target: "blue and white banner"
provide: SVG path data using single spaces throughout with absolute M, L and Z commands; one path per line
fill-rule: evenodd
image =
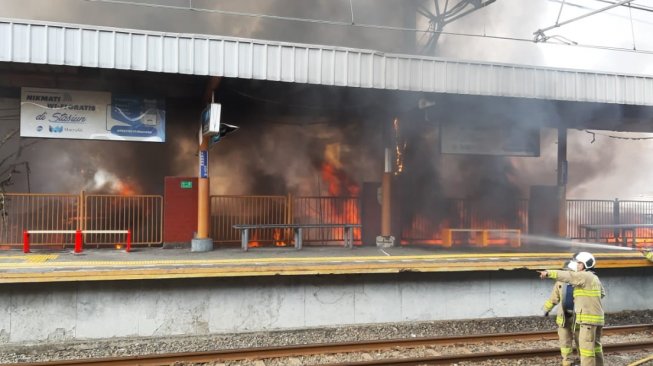
M 139 96 L 115 94 L 107 92 L 96 92 L 34 88 L 22 88 L 21 97 L 20 129 L 22 137 L 58 138 L 161 142 L 165 142 L 165 101 L 160 98 L 148 98 Z

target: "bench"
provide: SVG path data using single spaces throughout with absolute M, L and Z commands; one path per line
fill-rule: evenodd
M 297 250 L 302 249 L 302 239 L 303 229 L 320 228 L 340 228 L 344 229 L 344 244 L 345 248 L 353 248 L 353 228 L 360 228 L 361 224 L 240 224 L 236 225 L 233 225 L 233 228 L 241 231 L 241 246 L 243 250 L 247 252 L 250 235 L 250 231 L 256 229 L 292 229 L 294 234 L 294 246 Z
M 632 238 L 632 247 L 636 248 L 636 230 L 639 228 L 653 228 L 653 224 L 582 224 L 578 226 L 584 234 L 586 241 L 590 241 L 590 239 L 599 240 L 599 231 L 603 229 L 611 229 L 615 230 L 615 240 L 619 241 L 619 237 L 623 238 L 623 244 L 628 247 L 628 240 L 626 234 L 630 231 Z
M 515 240 L 510 242 L 511 247 L 521 247 L 521 230 L 515 229 L 464 229 L 448 228 L 442 230 L 442 242 L 444 246 L 451 247 L 454 241 L 453 234 L 458 232 L 469 233 L 480 233 L 480 239 L 477 243 L 482 247 L 486 247 L 493 244 L 489 238 L 490 234 L 504 234 L 505 238 Z

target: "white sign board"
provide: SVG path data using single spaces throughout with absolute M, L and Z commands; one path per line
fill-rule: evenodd
M 22 88 L 21 97 L 20 129 L 22 137 L 27 137 L 137 141 L 165 142 L 165 105 L 163 99 L 155 98 L 147 98 L 131 95 L 124 95 L 101 92 L 32 88 Z
M 441 123 L 440 140 L 441 152 L 448 154 L 461 154 L 507 156 L 514 156 L 535 157 L 540 155 L 540 129 L 536 128 L 503 122 L 465 122 L 457 121 Z
M 202 131 L 203 135 L 219 135 L 221 126 L 220 127 L 221 115 L 221 104 L 217 103 L 210 103 L 203 111 L 201 117 Z

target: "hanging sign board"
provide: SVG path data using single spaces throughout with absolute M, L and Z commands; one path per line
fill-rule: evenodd
M 163 99 L 101 92 L 35 88 L 22 88 L 21 95 L 20 130 L 22 137 L 60 138 L 67 139 L 86 139 L 161 142 L 165 142 L 165 103 Z
M 220 135 L 221 104 L 215 103 L 210 103 L 203 111 L 201 117 L 202 131 L 203 135 Z
M 447 154 L 491 155 L 500 156 L 511 156 L 536 157 L 540 155 L 540 131 L 538 127 L 522 126 L 516 123 L 498 122 L 491 122 L 487 121 L 479 122 L 456 121 L 441 123 L 440 139 L 441 152 Z

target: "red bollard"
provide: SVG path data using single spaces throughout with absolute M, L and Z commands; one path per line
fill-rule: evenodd
M 132 235 L 131 230 L 129 230 L 127 231 L 126 246 L 125 250 L 128 254 L 130 252 L 131 248 L 131 243 Z
M 75 234 L 75 240 L 74 253 L 81 253 L 82 251 L 82 231 L 78 229 Z
M 27 230 L 26 230 L 24 230 L 23 233 L 23 252 L 26 253 L 30 253 L 29 233 Z

